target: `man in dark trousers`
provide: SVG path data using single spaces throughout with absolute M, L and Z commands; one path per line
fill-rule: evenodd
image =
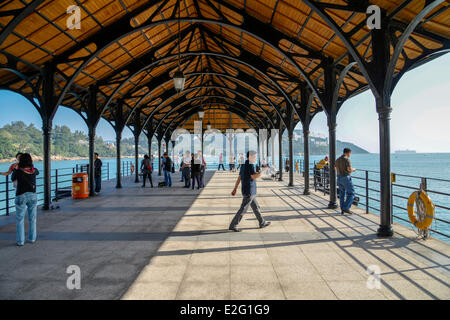
M 101 171 L 102 166 L 102 162 L 99 158 L 99 154 L 95 152 L 94 157 L 95 155 L 94 168 L 94 173 L 95 189 L 95 193 L 99 193 L 101 190 L 102 173 Z
M 336 160 L 335 168 L 337 171 L 337 183 L 339 192 L 339 196 L 341 212 L 343 215 L 344 213 L 353 214 L 350 210 L 351 206 L 353 202 L 355 193 L 354 188 L 351 177 L 352 172 L 356 171 L 356 169 L 352 168 L 350 158 L 352 150 L 346 147 L 343 151 L 343 155 Z
M 242 182 L 242 192 L 243 198 L 241 206 L 230 224 L 229 229 L 236 232 L 242 231 L 236 227 L 241 220 L 243 215 L 247 212 L 249 206 L 251 206 L 256 217 L 259 223 L 259 227 L 262 228 L 269 226 L 270 222 L 264 220 L 261 214 L 259 205 L 256 199 L 256 180 L 261 176 L 262 172 L 256 172 L 255 166 L 257 155 L 257 151 L 249 151 L 247 154 L 247 161 L 241 166 L 239 175 L 231 195 L 234 196 L 240 183 Z M 261 170 L 265 171 L 268 167 L 265 167 Z

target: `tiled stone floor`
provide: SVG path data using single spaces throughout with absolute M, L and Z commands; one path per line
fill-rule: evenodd
M 358 214 L 342 216 L 335 210 L 325 209 L 328 202 L 321 194 L 303 195 L 299 176 L 298 187 L 287 188 L 284 182 L 258 181 L 258 198 L 265 218 L 273 223 L 266 229 L 258 229 L 256 219 L 250 211 L 241 222 L 242 234 L 226 231 L 230 221 L 239 206 L 241 198 L 229 195 L 237 174 L 226 172 L 208 172 L 206 189 L 200 190 L 185 190 L 178 181 L 172 189 L 161 188 L 143 189 L 129 179 L 120 190 L 114 189 L 112 183 L 105 186 L 105 191 L 101 196 L 82 201 L 69 200 L 61 202 L 61 209 L 40 214 L 38 218 L 38 243 L 19 248 L 14 245 L 14 226 L 12 218 L 0 217 L 0 299 L 450 299 L 449 278 L 450 246 L 438 240 L 416 241 L 413 230 L 396 224 L 394 237 L 390 239 L 378 239 L 375 234 L 378 224 L 378 216 L 355 209 Z M 77 264 L 81 270 L 81 290 L 68 290 L 66 267 Z M 380 269 L 380 288 L 369 289 L 367 285 L 369 276 L 367 269 L 370 265 Z M 179 181 L 178 173 L 172 180 Z

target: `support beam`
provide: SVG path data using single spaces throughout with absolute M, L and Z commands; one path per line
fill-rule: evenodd
M 114 116 L 115 123 L 114 127 L 116 134 L 116 159 L 117 163 L 116 178 L 116 188 L 122 188 L 121 177 L 121 145 L 122 133 L 125 126 L 125 121 L 123 111 L 123 102 L 118 102 L 120 103 L 114 107 L 115 112 L 111 112 Z
M 333 61 L 328 61 L 324 66 L 324 73 L 325 87 L 323 99 L 324 103 L 323 109 L 325 109 L 327 117 L 327 122 L 329 130 L 329 195 L 330 199 L 328 208 L 335 209 L 338 207 L 337 202 L 336 173 L 335 169 L 336 155 L 336 128 L 337 124 L 336 121 L 338 109 L 337 99 L 334 99 L 337 86 L 336 71 L 332 62 Z
M 310 195 L 310 180 L 309 169 L 310 155 L 309 142 L 310 126 L 311 120 L 315 113 L 311 115 L 311 108 L 312 102 L 314 97 L 311 91 L 306 88 L 302 88 L 301 93 L 300 109 L 299 113 L 303 128 L 304 142 L 304 164 L 303 168 L 304 184 L 304 190 L 303 195 Z
M 149 132 L 148 134 L 147 132 L 148 148 L 148 154 L 151 159 L 152 155 L 152 143 L 153 133 Z M 153 167 L 153 162 L 152 165 Z
M 42 128 L 43 132 L 43 158 L 44 180 L 44 201 L 43 210 L 49 210 L 51 205 L 51 141 L 52 121 L 48 121 L 44 123 Z
M 158 176 L 159 176 L 163 175 L 161 173 L 161 146 L 162 138 L 158 136 Z
M 390 44 L 386 27 L 381 29 L 372 31 L 372 42 L 374 74 L 375 82 L 381 95 L 376 98 L 376 109 L 379 116 L 380 168 L 380 225 L 376 235 L 383 237 L 389 237 L 393 235 L 392 221 L 391 192 L 391 184 L 390 177 L 391 173 L 390 152 L 390 129 L 391 101 L 391 88 L 386 86 L 385 80 L 385 75 L 387 71 L 390 57 Z
M 337 125 L 336 120 L 336 113 L 328 115 L 329 140 L 329 184 L 330 200 L 328 208 L 332 209 L 336 209 L 338 207 L 337 202 L 336 178 L 335 164 L 336 162 L 336 129 Z
M 165 147 L 165 152 L 169 153 L 169 146 L 170 138 L 166 138 L 165 141 L 166 149 Z
M 295 124 L 294 119 L 294 112 L 292 107 L 288 106 L 288 129 L 287 127 L 288 133 L 289 155 L 289 181 L 288 186 L 293 187 L 294 185 L 294 163 L 293 142 L 293 133 Z
M 95 196 L 95 173 L 94 162 L 95 136 L 96 132 L 95 127 L 90 127 L 88 128 L 89 150 L 89 166 L 88 170 L 89 188 L 89 196 Z
M 303 168 L 304 182 L 304 190 L 303 194 L 305 195 L 309 195 L 310 193 L 310 185 L 309 164 L 310 159 L 309 140 L 309 122 L 308 124 L 304 123 L 303 125 L 304 145 L 304 164 Z
M 139 169 L 138 171 L 139 165 L 139 134 L 134 133 L 135 151 L 135 183 L 139 183 Z
M 283 127 L 280 120 L 280 129 L 278 137 L 279 139 L 279 181 L 283 181 L 283 160 L 282 156 L 283 142 L 282 144 L 283 136 L 282 138 L 283 132 Z
M 89 86 L 89 94 L 87 106 L 87 116 L 86 123 L 88 127 L 89 149 L 89 173 L 88 171 L 89 179 L 89 193 L 90 197 L 95 196 L 95 174 L 94 161 L 95 145 L 95 141 L 96 127 L 100 118 L 100 117 L 97 111 L 97 107 L 96 103 L 97 99 L 97 92 L 98 90 L 96 86 Z
M 44 69 L 43 82 L 42 86 L 43 90 L 42 97 L 41 113 L 43 124 L 43 152 L 44 184 L 44 202 L 43 209 L 48 211 L 51 207 L 51 139 L 52 123 L 56 109 L 55 101 L 54 80 L 55 70 L 54 65 L 46 65 Z
M 122 188 L 121 177 L 121 147 L 122 131 L 120 131 L 116 130 L 116 167 L 117 165 L 116 174 L 116 188 Z

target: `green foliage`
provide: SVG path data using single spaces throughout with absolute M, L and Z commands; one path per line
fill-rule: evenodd
M 0 159 L 13 158 L 18 151 L 31 153 L 32 155 L 42 156 L 42 131 L 31 124 L 27 126 L 23 121 L 17 121 L 0 128 Z M 68 126 L 56 126 L 52 131 L 52 143 L 51 152 L 53 156 L 72 157 L 87 157 L 89 149 L 88 138 L 86 134 L 80 131 L 72 132 Z M 114 144 L 107 143 L 100 137 L 95 137 L 95 150 L 103 158 L 116 156 L 116 149 Z M 328 153 L 328 144 L 326 138 L 315 137 L 311 137 L 310 148 L 311 155 L 324 155 Z M 121 140 L 121 152 L 122 156 L 134 156 L 135 149 L 134 142 L 134 138 L 127 138 Z M 293 144 L 295 156 L 303 153 L 303 145 L 302 132 L 295 130 L 296 136 Z M 337 140 L 337 153 L 339 154 L 344 147 L 350 147 L 354 153 L 367 153 L 367 151 L 351 143 L 342 142 Z M 145 136 L 141 135 L 139 142 L 139 154 L 148 154 L 148 142 Z M 283 136 L 283 152 L 286 156 L 289 153 L 287 135 Z M 152 144 L 152 153 L 156 153 L 157 147 L 155 139 Z M 209 143 L 205 141 L 205 148 L 208 148 Z
M 21 121 L 17 121 L 0 128 L 0 159 L 14 158 L 18 151 L 31 153 L 32 155 L 42 156 L 43 141 L 42 136 L 42 131 L 37 128 L 32 124 L 28 125 Z M 78 131 L 72 132 L 68 126 L 55 126 L 52 132 L 52 140 L 51 153 L 53 156 L 70 157 L 87 157 L 89 149 L 88 137 L 84 132 Z M 116 152 L 115 145 L 106 143 L 101 137 L 95 137 L 95 151 L 99 153 L 101 157 L 116 157 Z M 121 154 L 124 156 L 130 156 L 134 155 L 134 139 L 123 139 L 121 145 Z M 145 136 L 140 139 L 139 150 L 140 154 L 147 153 L 148 145 Z

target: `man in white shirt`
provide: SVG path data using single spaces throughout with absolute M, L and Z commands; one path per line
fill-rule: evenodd
M 185 184 L 184 188 L 190 188 L 191 184 L 190 170 L 191 164 L 191 155 L 189 151 L 186 151 L 184 156 L 183 157 L 183 163 L 182 172 L 184 179 Z
M 221 168 L 225 171 L 223 160 L 223 155 L 224 154 L 220 153 L 219 157 L 219 161 L 218 172 L 220 169 Z

